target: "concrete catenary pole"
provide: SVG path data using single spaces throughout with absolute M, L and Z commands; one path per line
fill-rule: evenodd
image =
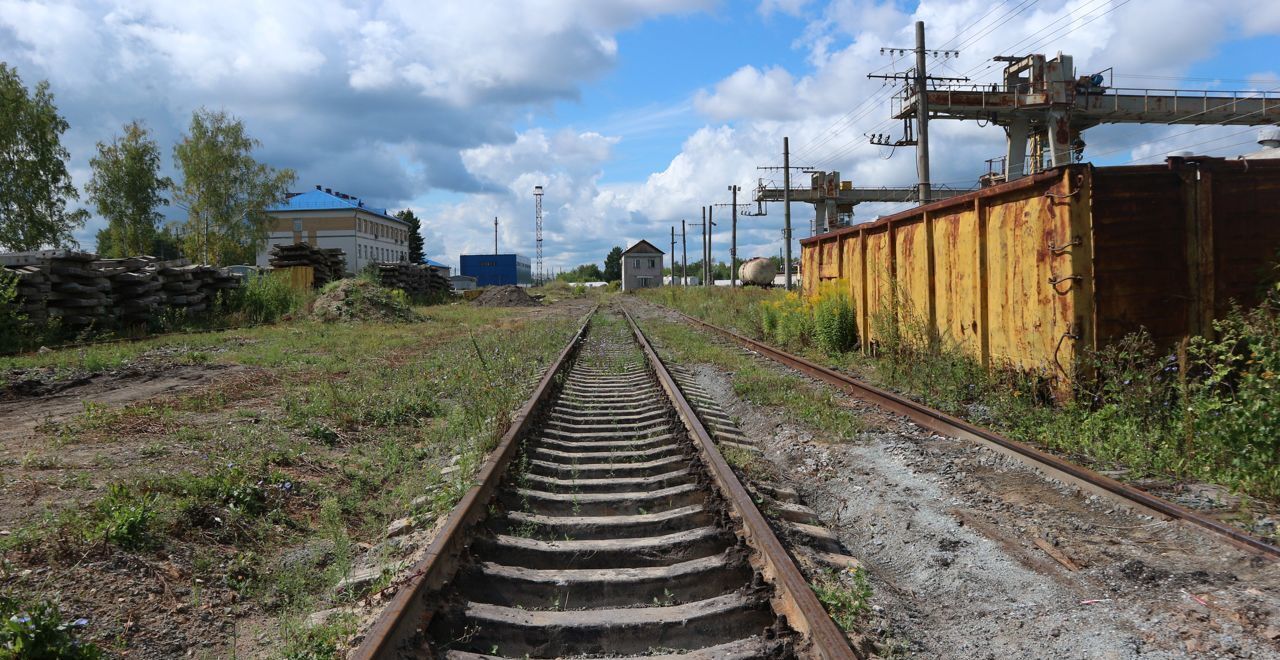
M 790 194 L 789 138 L 784 136 L 783 145 L 784 151 L 783 155 L 784 187 L 783 195 L 784 211 L 784 239 L 785 247 L 784 270 L 785 288 L 789 291 L 793 289 L 792 278 L 792 242 Z
M 701 257 L 701 269 L 702 285 L 706 286 L 707 262 L 706 264 L 707 244 L 707 209 L 704 205 L 702 208 L 702 221 L 700 225 L 700 229 L 702 234 Z
M 494 221 L 494 254 L 497 255 L 498 253 L 498 227 L 499 221 L 497 216 L 495 216 Z
M 918 199 L 921 205 L 928 203 L 931 193 L 928 134 L 928 122 L 929 112 L 926 83 L 927 85 L 925 34 L 924 22 L 919 20 L 915 24 L 916 46 L 916 79 L 915 83 L 917 103 L 917 165 L 919 178 Z
M 712 263 L 712 245 L 713 229 L 715 225 L 713 220 L 714 206 L 707 206 L 707 239 L 706 252 L 707 286 L 714 286 L 714 269 Z
M 737 194 L 740 186 L 732 185 L 728 187 L 732 194 L 732 217 L 731 248 L 730 252 L 731 258 L 731 287 L 738 287 L 738 260 L 737 256 L 736 227 L 738 214 L 737 211 Z
M 674 255 L 675 239 L 674 226 L 671 227 L 670 256 L 670 270 L 671 274 L 669 284 L 674 286 L 675 282 L 675 264 Z
M 688 287 L 687 270 L 687 224 L 686 219 L 682 219 L 682 231 L 681 235 L 682 251 L 682 286 Z

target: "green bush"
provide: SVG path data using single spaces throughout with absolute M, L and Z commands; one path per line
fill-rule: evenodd
M 18 280 L 17 276 L 0 268 L 0 346 L 9 347 L 16 347 L 28 345 L 28 334 L 24 329 L 27 319 L 26 315 L 20 310 L 17 291 Z
M 71 660 L 95 660 L 102 657 L 101 651 L 92 644 L 82 642 L 76 638 L 77 631 L 89 623 L 84 619 L 65 621 L 57 606 L 45 601 L 25 608 L 15 600 L 7 597 L 0 597 L 0 658 L 66 659 Z
M 1188 394 L 1193 421 L 1186 437 L 1191 438 L 1185 451 L 1201 477 L 1214 478 L 1269 497 L 1280 497 L 1280 293 L 1279 289 L 1267 303 L 1246 313 L 1236 309 L 1226 319 L 1215 322 L 1216 340 L 1193 339 L 1188 351 L 1193 379 Z
M 614 280 L 609 282 L 608 282 L 605 288 L 606 292 L 615 292 L 620 290 L 621 286 L 621 280 Z
M 137 495 L 124 484 L 109 484 L 108 494 L 96 503 L 100 520 L 95 530 L 97 537 L 125 549 L 133 550 L 147 547 L 153 543 L 151 525 L 156 515 L 156 495 Z
M 286 278 L 268 275 L 252 277 L 229 299 L 229 309 L 242 315 L 244 323 L 271 323 L 300 309 L 306 301 L 307 295 L 292 288 Z
M 852 303 L 846 290 L 838 284 L 831 286 L 824 285 L 811 302 L 813 313 L 813 335 L 819 348 L 829 354 L 843 353 L 852 349 L 857 341 L 855 316 Z

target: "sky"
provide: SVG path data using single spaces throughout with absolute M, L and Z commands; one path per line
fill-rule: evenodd
M 486 2 L 388 0 L 364 4 L 339 0 L 225 0 L 215 3 L 132 0 L 125 2 L 0 0 L 0 59 L 15 67 L 28 85 L 47 79 L 70 128 L 64 136 L 74 183 L 83 190 L 97 141 L 108 141 L 135 118 L 149 125 L 165 154 L 165 173 L 174 176 L 171 152 L 197 107 L 226 110 L 244 121 L 263 162 L 297 171 L 299 191 L 321 185 L 362 197 L 377 206 L 412 209 L 422 218 L 428 257 L 455 265 L 459 254 L 492 251 L 494 216 L 499 217 L 500 250 L 534 255 L 534 185 L 544 186 L 544 252 L 548 271 L 602 260 L 610 248 L 646 239 L 666 251 L 672 225 L 700 220 L 702 205 L 730 203 L 730 185 L 741 186 L 740 203 L 759 182 L 778 175 L 756 167 L 781 165 L 782 137 L 790 137 L 793 164 L 838 171 L 859 186 L 911 185 L 916 177 L 914 151 L 871 146 L 865 133 L 901 134 L 901 123 L 889 118 L 893 88 L 866 74 L 903 72 L 913 63 L 880 53 L 882 47 L 912 47 L 915 21 L 924 20 L 930 47 L 960 50 L 959 58 L 930 61 L 931 73 L 990 82 L 1000 72 L 994 54 L 1073 54 L 1078 74 L 1110 69 L 1117 87 L 1255 91 L 1280 89 L 1280 3 L 1245 0 L 963 0 L 916 2 L 861 0 L 497 0 Z M 1176 150 L 1227 156 L 1255 151 L 1256 128 L 1112 125 L 1087 130 L 1085 159 L 1104 165 L 1157 162 Z M 937 121 L 930 123 L 932 175 L 935 186 L 971 187 L 1003 148 L 1003 131 L 971 122 Z M 783 209 L 774 203 L 765 216 L 739 218 L 739 257 L 779 254 Z M 716 207 L 715 258 L 728 260 L 729 208 Z M 807 236 L 812 207 L 793 205 L 795 237 Z M 856 221 L 867 221 L 902 206 L 865 204 L 856 208 Z M 105 221 L 95 216 L 76 237 L 88 249 Z

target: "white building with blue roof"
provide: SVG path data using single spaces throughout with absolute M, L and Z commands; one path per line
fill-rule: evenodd
M 357 197 L 318 186 L 314 190 L 291 194 L 285 202 L 268 208 L 266 212 L 273 220 L 267 243 L 257 256 L 257 265 L 264 267 L 269 264 L 269 253 L 272 246 L 304 242 L 319 248 L 339 248 L 345 253 L 348 273 L 356 273 L 370 263 L 408 261 L 410 229 L 409 224 L 387 213 L 387 209 L 370 207 Z

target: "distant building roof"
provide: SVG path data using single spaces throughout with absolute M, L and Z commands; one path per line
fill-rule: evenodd
M 429 259 L 426 259 L 425 261 L 427 265 L 440 268 L 452 268 L 449 265 Z
M 624 255 L 633 253 L 646 254 L 665 254 L 664 252 L 657 248 L 646 240 L 640 240 L 623 252 Z
M 300 193 L 290 193 L 283 203 L 270 206 L 266 210 L 270 212 L 359 209 L 372 214 L 407 225 L 404 221 L 388 214 L 386 208 L 377 208 L 366 205 L 363 200 L 356 197 L 316 186 L 316 189 Z

